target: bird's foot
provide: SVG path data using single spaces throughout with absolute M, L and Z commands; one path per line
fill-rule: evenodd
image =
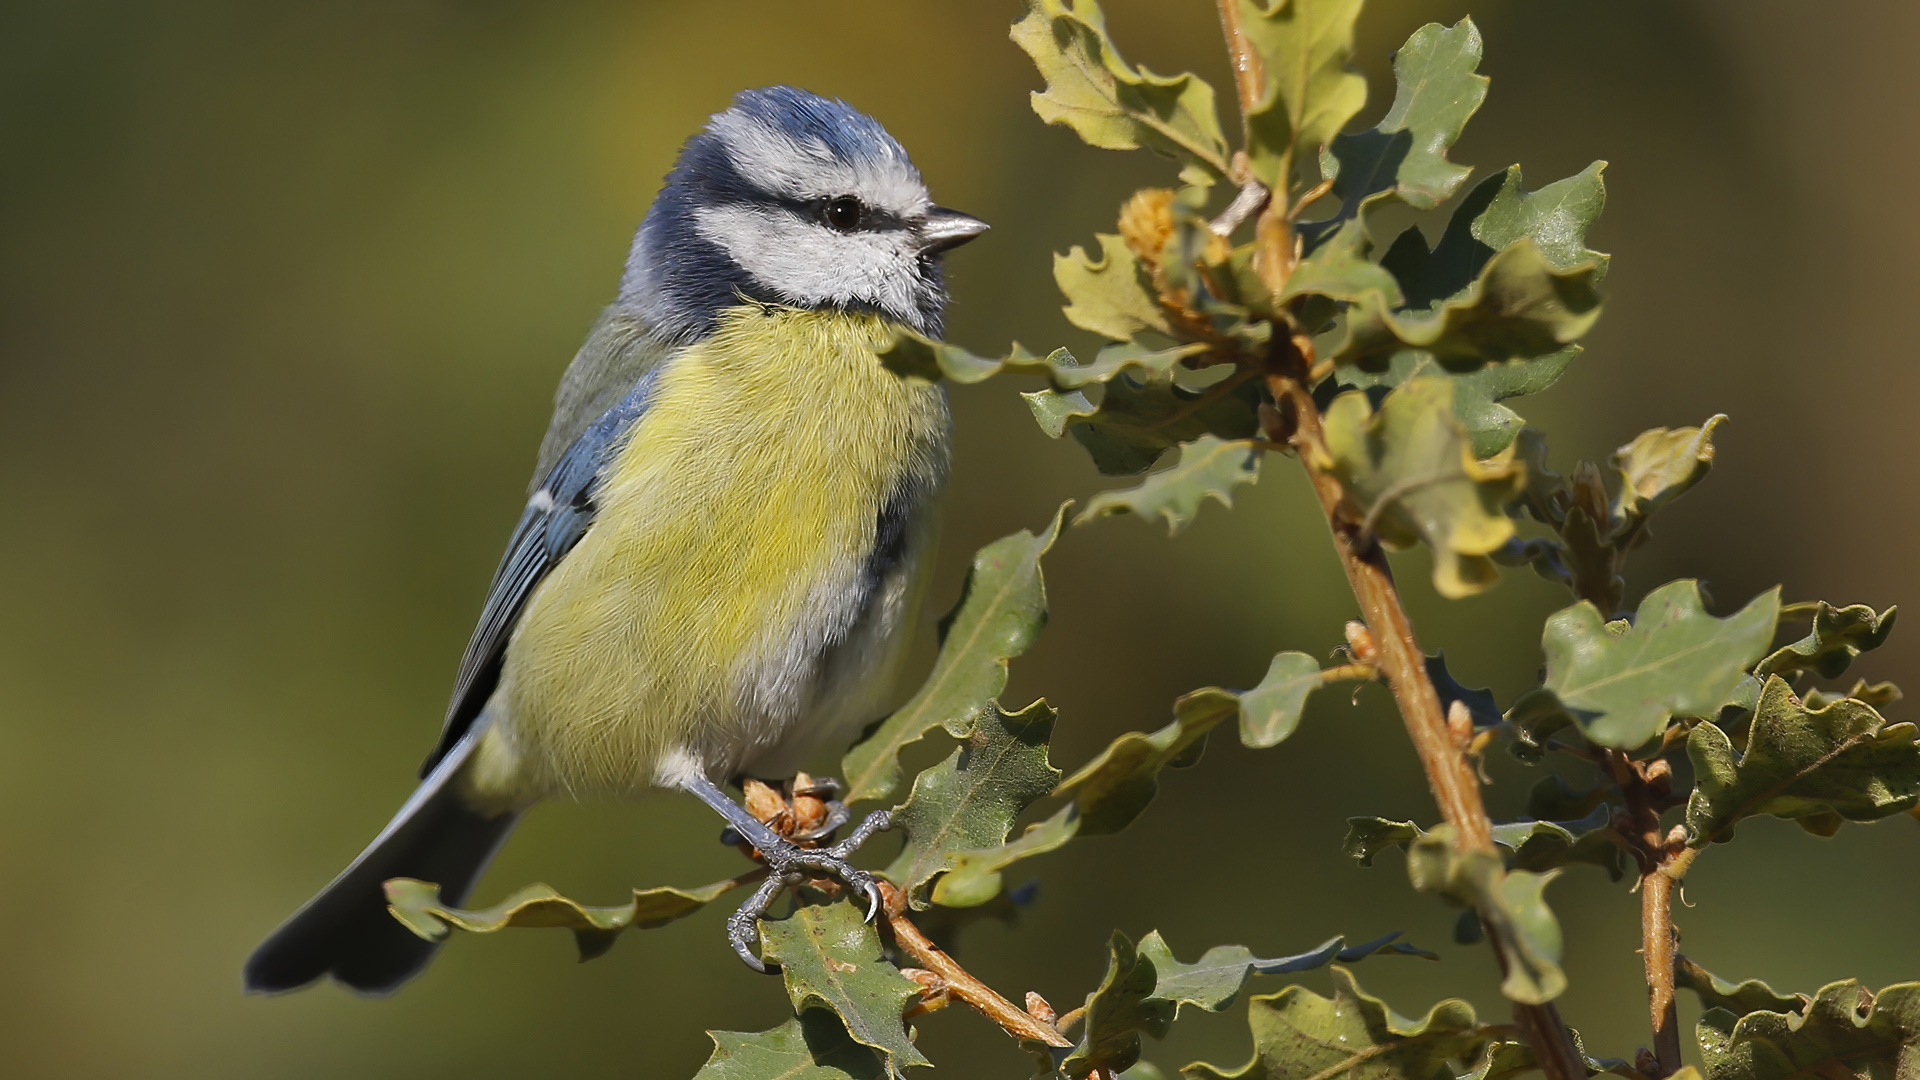
M 755 847 L 769 869 L 768 877 L 742 907 L 727 920 L 728 940 L 745 964 L 764 974 L 778 969 L 761 959 L 756 949 L 759 939 L 759 923 L 783 889 L 822 876 L 838 879 L 854 894 L 867 900 L 867 922 L 876 918 L 882 906 L 882 896 L 875 876 L 849 863 L 850 856 L 875 833 L 891 827 L 891 810 L 880 810 L 869 815 L 844 839 L 828 847 L 807 847 L 769 832 L 769 839 L 754 838 Z

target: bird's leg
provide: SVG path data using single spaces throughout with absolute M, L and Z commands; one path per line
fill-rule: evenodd
M 769 875 L 755 893 L 728 921 L 728 939 L 747 966 L 764 973 L 770 968 L 755 952 L 759 922 L 782 889 L 817 873 L 835 877 L 868 900 L 867 921 L 875 919 L 883 901 L 874 875 L 851 865 L 848 859 L 872 834 L 890 827 L 890 811 L 882 810 L 869 815 L 846 839 L 825 848 L 808 848 L 781 836 L 728 797 L 718 785 L 701 774 L 687 780 L 684 786 L 725 819 L 732 830 L 755 848 L 769 867 Z

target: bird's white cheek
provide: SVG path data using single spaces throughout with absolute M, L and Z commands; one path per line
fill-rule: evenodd
M 696 210 L 696 228 L 701 236 L 722 248 L 762 288 L 803 305 L 866 303 L 890 312 L 913 312 L 913 292 L 916 282 L 910 254 L 904 250 L 904 237 L 870 233 L 841 234 L 783 212 L 740 206 L 720 206 Z

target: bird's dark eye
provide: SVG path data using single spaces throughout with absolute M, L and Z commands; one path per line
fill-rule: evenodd
M 828 201 L 823 208 L 823 218 L 830 227 L 840 232 L 850 232 L 860 226 L 863 215 L 863 208 L 859 200 L 852 196 L 841 196 Z

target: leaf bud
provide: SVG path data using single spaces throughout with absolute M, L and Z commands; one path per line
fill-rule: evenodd
M 1359 620 L 1350 620 L 1345 624 L 1344 631 L 1348 647 L 1354 659 L 1362 663 L 1377 664 L 1378 658 L 1378 649 L 1370 630 Z

